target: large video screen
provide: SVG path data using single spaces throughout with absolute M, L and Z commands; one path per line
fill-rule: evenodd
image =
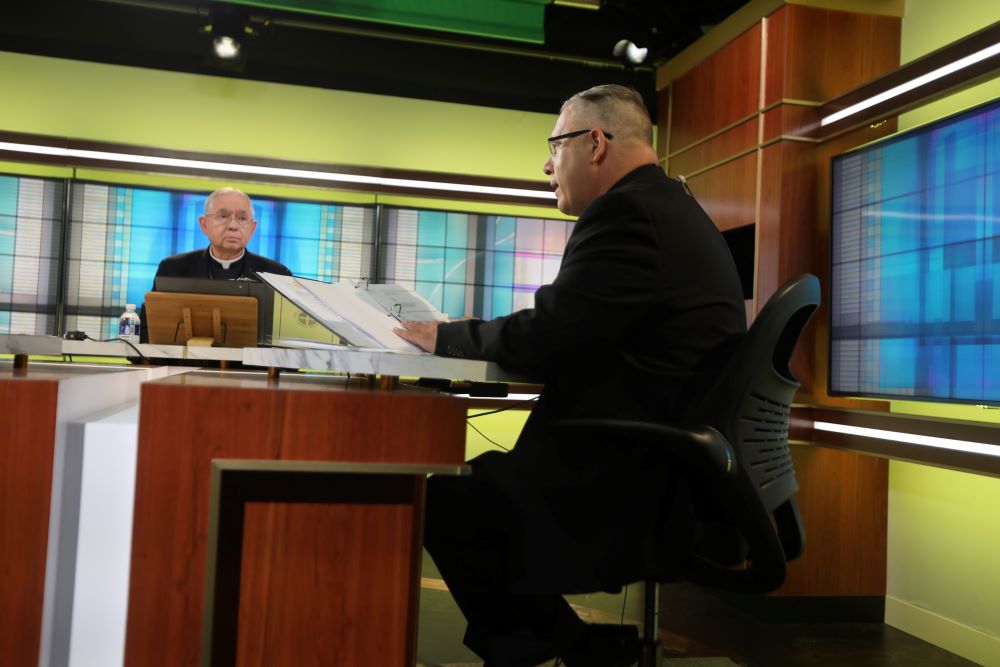
M 1000 104 L 999 100 L 833 158 L 832 163 L 830 393 L 1000 405 Z

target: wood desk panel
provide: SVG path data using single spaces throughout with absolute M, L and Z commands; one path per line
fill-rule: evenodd
M 237 381 L 217 375 L 194 374 L 144 384 L 141 400 L 126 665 L 137 667 L 198 665 L 211 459 L 258 459 L 406 463 L 461 464 L 464 458 L 465 404 L 449 397 L 414 391 L 378 392 L 345 390 L 342 386 L 295 382 Z M 329 655 L 337 655 L 338 664 L 405 664 L 404 652 L 393 658 L 393 651 L 409 642 L 412 597 L 398 595 L 413 577 L 419 558 L 419 507 L 381 504 L 316 506 L 252 504 L 247 508 L 244 543 L 244 586 L 241 592 L 239 665 L 331 665 Z M 382 605 L 374 635 L 363 635 L 364 606 Z M 356 639 L 350 645 L 341 642 L 348 634 Z M 375 587 L 373 572 L 384 581 Z
M 58 380 L 31 380 L 6 373 L 0 380 L 0 652 L 4 665 L 37 665 L 40 644 L 53 463 L 58 385 Z

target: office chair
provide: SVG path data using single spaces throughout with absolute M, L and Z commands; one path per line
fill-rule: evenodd
M 790 406 L 799 384 L 789 369 L 790 357 L 803 329 L 820 302 L 820 287 L 817 277 L 804 273 L 781 286 L 760 312 L 714 384 L 696 405 L 688 428 L 655 423 L 600 418 L 564 420 L 560 427 L 650 448 L 689 479 L 699 492 L 693 498 L 702 536 L 690 553 L 654 564 L 645 581 L 644 631 L 641 666 L 659 666 L 661 649 L 657 636 L 657 582 L 685 579 L 701 585 L 745 593 L 767 593 L 784 582 L 787 561 L 799 557 L 805 544 L 804 529 L 794 496 L 798 489 L 787 439 Z M 667 550 L 672 535 L 658 535 Z

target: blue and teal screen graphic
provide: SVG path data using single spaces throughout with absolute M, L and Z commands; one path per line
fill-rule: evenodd
M 835 158 L 832 162 L 830 388 L 833 393 L 1000 404 L 1000 102 L 994 102 Z

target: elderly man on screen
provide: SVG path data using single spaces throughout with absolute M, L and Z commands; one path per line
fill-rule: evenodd
M 548 143 L 551 155 L 544 165 L 561 212 L 578 217 L 555 280 L 535 293 L 535 307 L 489 321 L 403 323 L 398 335 L 438 355 L 494 360 L 509 371 L 540 379 L 546 385 L 511 452 L 488 452 L 472 460 L 470 477 L 433 477 L 428 481 L 425 544 L 467 620 L 465 642 L 492 667 L 528 667 L 559 656 L 567 667 L 633 665 L 640 650 L 633 626 L 584 624 L 561 594 L 616 590 L 649 574 L 651 564 L 668 562 L 698 539 L 694 519 L 683 512 L 660 512 L 666 506 L 690 508 L 696 485 L 628 444 L 561 434 L 553 424 L 572 417 L 606 417 L 656 421 L 679 421 L 720 369 L 746 328 L 740 280 L 725 240 L 694 198 L 658 166 L 649 114 L 636 90 L 605 84 L 576 94 L 564 103 Z
M 171 256 L 161 261 L 155 277 L 180 277 L 222 279 L 255 279 L 255 272 L 264 272 L 292 275 L 288 268 L 277 262 L 250 252 L 245 248 L 256 230 L 256 223 L 252 201 L 247 195 L 238 189 L 226 187 L 216 190 L 207 197 L 205 204 L 205 214 L 199 217 L 200 227 L 210 243 L 207 248 Z

